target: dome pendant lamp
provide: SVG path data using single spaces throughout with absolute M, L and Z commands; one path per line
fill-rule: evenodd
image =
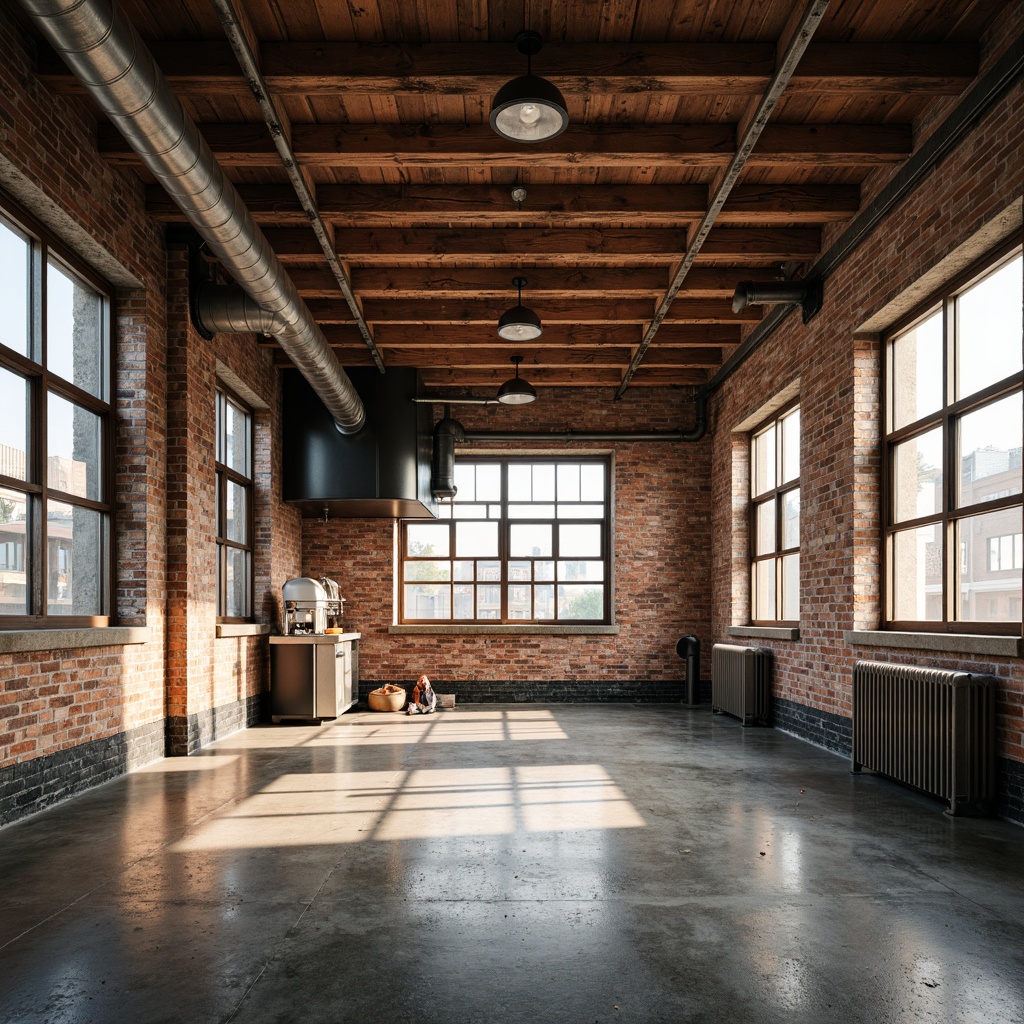
M 532 56 L 542 48 L 541 36 L 536 32 L 528 30 L 519 33 L 516 38 L 516 49 L 527 57 L 527 74 L 507 82 L 494 97 L 489 118 L 492 129 L 501 136 L 512 141 L 527 143 L 546 141 L 560 135 L 568 125 L 568 116 L 564 97 L 552 83 L 531 73 Z
M 498 335 L 505 340 L 514 341 L 527 341 L 537 339 L 542 333 L 541 321 L 537 314 L 532 310 L 522 305 L 521 300 L 522 288 L 528 283 L 524 277 L 515 277 L 511 283 L 518 289 L 518 304 L 504 312 L 499 319 L 497 330 Z
M 497 393 L 497 401 L 503 404 L 514 405 L 527 404 L 533 402 L 537 397 L 536 390 L 526 380 L 519 378 L 519 365 L 523 360 L 523 355 L 510 356 L 510 360 L 515 366 L 515 376 L 502 384 Z

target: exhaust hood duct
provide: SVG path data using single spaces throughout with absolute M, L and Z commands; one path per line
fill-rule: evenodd
M 444 417 L 435 426 L 433 436 L 433 456 L 431 480 L 432 496 L 437 500 L 453 500 L 457 493 L 457 488 L 455 484 L 455 445 L 465 439 L 465 433 L 462 424 L 450 417 L 450 411 L 446 405 Z
M 362 427 L 365 415 L 361 400 L 282 265 L 198 130 L 168 86 L 152 56 L 118 5 L 107 0 L 20 0 L 23 7 L 102 110 L 117 127 L 237 283 L 263 308 L 279 319 L 281 328 L 274 336 L 319 397 L 342 432 L 355 433 Z
M 804 323 L 820 310 L 822 302 L 822 286 L 820 280 L 812 281 L 755 282 L 751 281 L 740 282 L 735 289 L 732 301 L 732 311 L 738 314 L 750 305 L 775 304 L 801 304 Z
M 436 518 L 437 506 L 431 492 L 431 442 L 432 414 L 429 406 L 412 401 L 423 389 L 417 369 L 393 366 L 383 377 L 373 366 L 351 369 L 351 379 L 366 411 L 365 427 L 356 435 L 342 435 L 323 406 L 315 400 L 309 384 L 295 371 L 282 371 L 283 500 L 299 508 L 305 518 Z

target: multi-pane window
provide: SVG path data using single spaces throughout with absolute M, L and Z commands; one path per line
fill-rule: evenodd
M 752 435 L 750 456 L 751 476 L 751 501 L 750 510 L 752 617 L 754 624 L 781 623 L 797 625 L 799 621 L 800 531 L 800 407 L 790 407 Z
M 0 324 L 0 614 L 7 629 L 21 625 L 106 625 L 110 619 L 112 499 L 109 479 L 112 437 L 110 394 L 110 301 L 104 286 L 46 235 L 13 210 L 0 212 L 0 304 L 5 312 Z
M 218 585 L 217 614 L 221 619 L 240 620 L 251 618 L 253 613 L 252 494 L 252 417 L 250 411 L 226 392 L 218 391 L 216 410 L 216 500 Z
M 896 332 L 887 342 L 887 481 L 886 550 L 887 621 L 896 626 L 955 631 L 1018 632 L 1021 628 L 1022 437 L 1024 430 L 1022 387 L 1022 260 L 1019 250 L 995 261 L 959 288 L 952 288 L 909 326 Z
M 609 479 L 611 466 L 606 458 L 459 461 L 455 468 L 456 498 L 442 507 L 439 520 L 403 522 L 400 590 L 402 622 L 565 623 L 609 623 L 611 618 Z

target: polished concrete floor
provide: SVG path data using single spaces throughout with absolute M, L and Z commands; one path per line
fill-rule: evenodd
M 254 1022 L 445 1022 L 873 1022 L 1024 1023 L 1024 829 L 1004 822 L 948 818 L 940 804 L 873 775 L 850 776 L 846 761 L 785 735 L 677 706 L 470 706 L 425 718 L 350 712 L 335 724 L 264 726 L 238 734 L 189 759 L 165 760 L 0 832 L 0 1022 Z

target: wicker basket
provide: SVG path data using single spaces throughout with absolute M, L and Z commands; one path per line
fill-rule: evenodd
M 405 690 L 400 689 L 396 692 L 385 693 L 380 690 L 371 691 L 368 695 L 367 702 L 370 711 L 393 712 L 399 712 L 403 710 L 407 697 Z

